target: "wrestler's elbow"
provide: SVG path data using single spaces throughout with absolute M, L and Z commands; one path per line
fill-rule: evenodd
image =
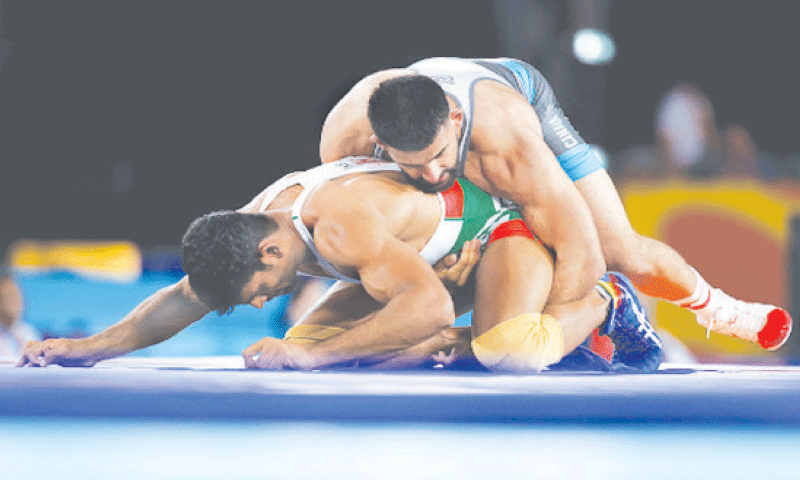
M 455 322 L 455 308 L 451 296 L 444 287 L 429 290 L 418 298 L 414 305 L 415 316 L 425 327 L 425 331 L 431 333 L 435 333 L 453 326 Z
M 606 270 L 606 263 L 601 248 L 588 248 L 584 253 L 581 271 L 586 273 L 586 279 L 591 279 L 591 283 L 592 285 L 604 275 Z
M 604 275 L 606 268 L 605 261 L 602 252 L 599 248 L 594 249 L 591 245 L 577 244 L 565 245 L 556 250 L 556 267 L 565 278 L 571 278 L 578 290 L 588 290 L 598 279 Z

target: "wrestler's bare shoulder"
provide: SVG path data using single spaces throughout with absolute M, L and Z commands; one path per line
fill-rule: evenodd
M 516 150 L 525 146 L 520 140 L 532 133 L 541 137 L 541 128 L 537 115 L 525 97 L 506 85 L 491 81 L 482 81 L 476 85 L 474 100 L 474 107 L 472 133 L 470 151 L 480 157 L 488 156 L 492 157 L 513 155 Z
M 300 187 L 291 187 L 278 193 L 276 197 L 267 205 L 263 205 L 265 197 L 271 194 L 273 189 L 276 188 L 273 183 L 258 194 L 247 204 L 236 211 L 242 213 L 261 213 L 267 210 L 273 210 L 283 208 L 290 205 L 299 192 Z M 287 179 L 300 173 L 301 172 L 294 172 L 286 175 Z
M 323 163 L 334 161 L 346 155 L 369 155 L 375 148 L 370 138 L 373 133 L 367 115 L 367 104 L 372 93 L 383 81 L 414 72 L 407 69 L 390 69 L 371 74 L 361 80 L 354 86 L 336 104 L 327 115 L 323 125 L 320 140 L 320 156 Z
M 332 179 L 316 189 L 321 195 L 312 195 L 321 199 L 332 199 L 337 198 L 344 201 L 355 201 L 374 206 L 381 210 L 390 210 L 399 208 L 402 204 L 419 202 L 428 196 L 407 183 L 402 173 L 390 171 L 370 173 L 356 173 Z M 309 201 L 313 200 L 309 196 Z
M 408 184 L 399 172 L 380 172 L 368 174 L 354 174 L 328 181 L 311 194 L 303 210 L 304 221 L 328 215 L 349 215 L 350 210 L 354 208 L 359 209 L 363 207 L 376 214 L 382 224 L 401 240 L 413 242 L 418 239 L 426 240 L 438 224 L 440 213 L 439 199 L 436 195 L 424 193 Z

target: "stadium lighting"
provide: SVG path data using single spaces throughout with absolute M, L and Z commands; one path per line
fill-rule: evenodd
M 587 28 L 578 30 L 573 37 L 573 54 L 580 62 L 589 65 L 604 65 L 610 63 L 613 59 L 616 52 L 616 47 L 613 39 L 606 33 L 595 29 Z

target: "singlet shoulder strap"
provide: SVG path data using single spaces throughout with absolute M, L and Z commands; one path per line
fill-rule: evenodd
M 337 279 L 349 282 L 359 282 L 359 280 L 344 275 L 340 272 L 326 259 L 321 255 L 317 249 L 312 235 L 302 220 L 302 209 L 310 193 L 323 183 L 330 180 L 354 173 L 370 173 L 386 171 L 399 171 L 399 167 L 393 163 L 381 161 L 372 157 L 348 157 L 338 161 L 316 167 L 310 170 L 298 174 L 292 185 L 301 184 L 304 188 L 292 204 L 292 220 L 296 230 L 317 259 L 320 266 Z
M 408 67 L 422 75 L 428 76 L 439 84 L 445 92 L 458 106 L 464 112 L 464 118 L 459 145 L 459 155 L 456 167 L 458 176 L 464 177 L 464 169 L 472 133 L 474 102 L 474 88 L 476 83 L 481 80 L 488 79 L 513 87 L 506 79 L 489 69 L 477 59 L 446 57 L 435 57 L 421 60 Z

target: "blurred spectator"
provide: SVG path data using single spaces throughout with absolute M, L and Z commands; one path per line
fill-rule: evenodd
M 723 159 L 721 135 L 715 120 L 715 113 L 710 99 L 695 84 L 683 83 L 677 85 L 668 91 L 661 100 L 657 109 L 655 120 L 656 147 L 661 157 L 666 160 L 668 171 L 672 176 L 710 178 L 718 172 Z
M 768 155 L 759 151 L 749 132 L 739 124 L 731 124 L 724 130 L 723 139 L 724 162 L 721 171 L 722 178 L 731 179 L 760 179 L 773 180 L 777 175 L 776 160 Z
M 655 142 L 652 146 L 640 145 L 632 147 L 617 155 L 615 174 L 622 180 L 637 180 L 673 178 L 696 179 L 752 179 L 771 180 L 778 176 L 776 159 L 758 150 L 755 142 L 748 131 L 740 124 L 731 124 L 723 130 L 718 127 L 713 106 L 708 96 L 692 83 L 679 83 L 666 92 L 659 102 L 654 119 Z
M 17 360 L 24 345 L 27 341 L 40 340 L 39 336 L 33 328 L 23 321 L 22 316 L 24 306 L 21 292 L 10 271 L 7 267 L 0 266 L 0 360 Z
M 651 146 L 635 146 L 623 152 L 618 157 L 619 168 L 616 173 L 625 179 L 658 179 L 679 177 L 688 178 L 708 178 L 717 174 L 722 163 L 722 143 L 721 134 L 716 124 L 714 110 L 710 99 L 697 87 L 690 83 L 680 83 L 672 88 L 661 98 L 655 114 L 654 123 L 655 143 Z
M 617 154 L 615 174 L 621 180 L 658 180 L 668 178 L 701 179 L 750 179 L 771 180 L 778 176 L 776 160 L 758 149 L 751 135 L 741 124 L 731 124 L 721 131 L 716 122 L 713 105 L 707 95 L 695 85 L 690 83 L 679 83 L 667 91 L 658 103 L 653 124 L 655 139 L 654 145 L 637 145 Z

